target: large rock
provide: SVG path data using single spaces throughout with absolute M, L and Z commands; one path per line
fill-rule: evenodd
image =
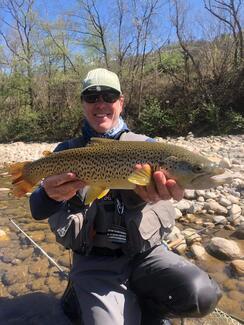
M 229 211 L 228 215 L 228 219 L 232 224 L 236 225 L 240 225 L 242 217 L 241 219 L 241 207 L 239 205 L 235 204 L 233 204 Z
M 210 210 L 212 210 L 214 213 L 226 215 L 228 211 L 226 208 L 222 206 L 214 200 L 210 200 L 212 201 L 205 202 L 204 207 L 206 209 L 209 211 Z
M 231 262 L 230 265 L 235 273 L 236 274 L 239 276 L 244 276 L 244 260 L 235 260 Z
M 203 261 L 207 259 L 209 255 L 207 253 L 205 249 L 202 245 L 198 244 L 193 244 L 190 248 L 190 250 L 196 259 L 201 260 Z
M 241 224 L 232 235 L 237 238 L 240 239 L 244 239 L 244 224 Z
M 192 202 L 189 201 L 185 199 L 182 199 L 182 200 L 176 203 L 174 203 L 175 208 L 179 209 L 182 212 L 187 212 L 192 205 Z
M 239 259 L 242 257 L 242 253 L 240 248 L 237 243 L 232 240 L 230 240 L 223 238 L 219 237 L 215 237 L 210 240 L 210 242 L 207 246 L 208 251 L 214 256 L 220 259 L 226 260 L 230 260 Z

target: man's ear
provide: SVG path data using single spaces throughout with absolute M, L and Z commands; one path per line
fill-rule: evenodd
M 123 113 L 124 107 L 124 97 L 125 96 L 121 95 L 119 100 L 120 100 L 121 109 L 121 113 Z

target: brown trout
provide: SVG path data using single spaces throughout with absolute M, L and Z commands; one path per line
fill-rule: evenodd
M 152 180 L 152 172 L 156 170 L 162 170 L 166 175 L 166 177 L 176 180 L 181 187 L 187 189 L 205 189 L 214 187 L 220 184 L 217 180 L 211 177 L 224 173 L 224 170 L 217 165 L 206 158 L 200 155 L 178 146 L 161 142 L 120 141 L 107 139 L 93 138 L 90 144 L 85 147 L 66 150 L 55 153 L 50 153 L 44 157 L 34 161 L 30 161 L 15 163 L 9 166 L 9 172 L 12 176 L 13 192 L 18 198 L 31 191 L 33 187 L 46 177 L 68 172 L 72 172 L 76 174 L 78 178 L 86 182 L 89 187 L 86 197 L 85 203 L 90 204 L 97 198 L 102 198 L 111 189 L 134 189 L 136 185 L 147 186 Z M 135 170 L 135 164 L 148 164 L 141 170 Z

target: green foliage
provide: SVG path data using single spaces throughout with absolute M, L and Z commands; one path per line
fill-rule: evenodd
M 160 62 L 157 68 L 165 73 L 178 73 L 183 70 L 182 69 L 184 64 L 182 53 L 181 53 L 177 50 L 173 50 L 169 51 L 166 51 L 161 53 L 160 58 Z
M 137 127 L 138 131 L 146 134 L 152 137 L 159 135 L 162 136 L 174 132 L 176 126 L 176 122 L 174 117 L 171 111 L 166 109 L 162 109 L 158 100 L 154 98 L 150 98 L 152 99 L 147 100 L 144 107 L 142 108 L 142 112 Z
M 25 110 L 21 111 L 19 115 L 15 117 L 12 118 L 8 123 L 4 125 L 2 122 L 0 125 L 0 140 L 1 142 L 12 141 L 28 141 L 28 139 L 32 139 L 36 137 L 39 132 L 39 129 L 37 128 L 38 114 L 33 112 L 26 108 Z

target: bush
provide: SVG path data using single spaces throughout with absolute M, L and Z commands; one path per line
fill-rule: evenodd
M 162 109 L 158 100 L 156 99 L 150 99 L 146 101 L 146 102 L 143 108 L 142 107 L 142 112 L 136 128 L 139 132 L 144 133 L 151 137 L 158 136 L 164 136 L 170 134 L 175 133 L 176 123 L 175 119 L 172 113 L 169 109 Z

